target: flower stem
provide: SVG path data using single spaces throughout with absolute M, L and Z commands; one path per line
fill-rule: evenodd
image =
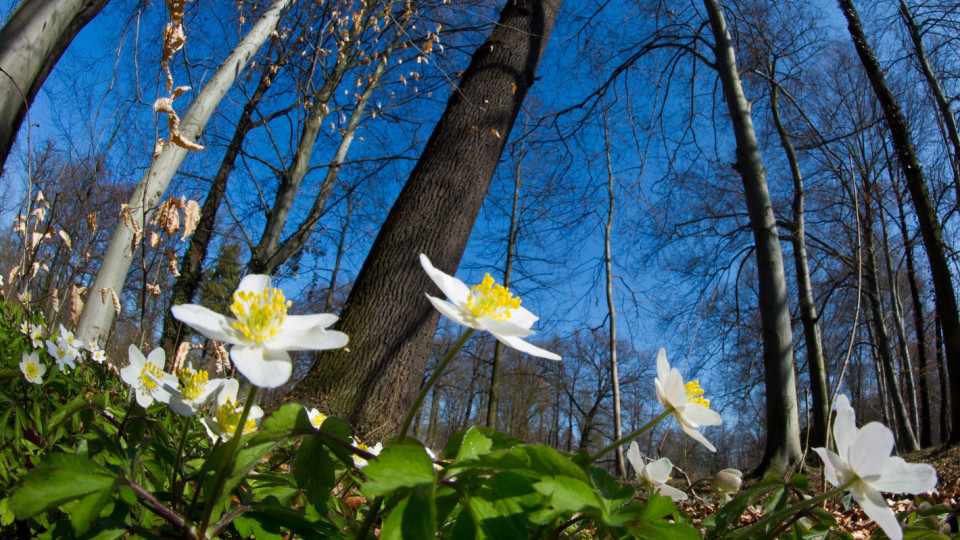
M 474 328 L 468 328 L 461 336 L 444 358 L 437 366 L 430 377 L 419 392 L 413 404 L 409 410 L 404 420 L 399 436 L 399 443 L 403 443 L 416 412 L 421 405 L 431 387 L 436 383 L 442 373 L 458 351 L 460 350 L 465 342 L 474 332 Z
M 586 466 L 592 464 L 601 457 L 614 450 L 618 447 L 632 440 L 650 429 L 674 412 L 674 408 L 670 407 L 647 424 L 635 431 L 610 444 L 595 455 L 590 457 L 584 464 Z
M 219 501 L 221 491 L 227 475 L 227 471 L 232 464 L 234 456 L 239 448 L 247 418 L 254 402 L 257 391 L 257 386 L 251 386 L 235 432 L 229 441 L 226 452 L 217 470 L 210 496 L 206 502 L 204 512 L 197 532 L 201 539 L 207 538 L 206 531 L 213 512 Z
M 857 479 L 854 477 L 843 484 L 818 496 L 802 500 L 794 504 L 774 513 L 768 514 L 741 533 L 737 534 L 736 538 L 767 538 L 767 535 L 759 536 L 763 531 L 763 529 L 772 523 L 778 523 L 788 516 L 811 507 L 819 504 L 827 499 L 848 489 Z
M 173 499 L 173 506 L 176 507 L 180 502 L 180 496 L 181 490 L 178 489 L 178 472 L 180 472 L 180 461 L 183 456 L 185 446 L 190 430 L 192 417 L 184 417 L 182 423 L 182 432 L 180 440 L 178 444 L 177 452 L 174 457 L 175 462 L 172 472 L 171 484 L 170 488 Z

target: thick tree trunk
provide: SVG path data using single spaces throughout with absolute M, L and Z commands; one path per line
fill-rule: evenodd
M 41 86 L 75 36 L 102 10 L 109 0 L 22 0 L 0 31 L 0 136 L 0 174 L 11 150 L 13 143 L 28 109 L 33 102 Z
M 776 128 L 790 167 L 794 188 L 794 194 L 792 206 L 793 218 L 793 229 L 791 233 L 794 261 L 797 277 L 798 297 L 801 321 L 803 325 L 812 400 L 810 408 L 812 415 L 810 447 L 819 447 L 826 446 L 830 407 L 828 389 L 819 318 L 814 300 L 805 244 L 804 192 L 803 179 L 794 147 L 780 117 L 778 102 L 779 88 L 775 81 L 771 86 L 771 110 Z
M 170 305 L 191 303 L 203 276 L 203 262 L 206 257 L 209 244 L 215 229 L 216 217 L 226 189 L 229 176 L 235 168 L 236 159 L 242 149 L 245 138 L 254 127 L 253 114 L 266 92 L 270 88 L 275 66 L 267 63 L 262 67 L 260 80 L 252 96 L 244 106 L 237 123 L 236 128 L 202 206 L 200 219 L 194 232 L 190 237 L 188 247 L 180 262 L 179 275 L 171 288 Z M 183 337 L 184 324 L 173 318 L 170 311 L 166 310 L 163 322 L 163 328 L 159 345 L 165 349 L 168 360 L 172 358 Z
M 837 0 L 848 22 L 848 30 L 876 95 L 882 107 L 915 210 L 934 284 L 936 306 L 943 328 L 946 361 L 949 373 L 950 413 L 952 418 L 960 418 L 960 320 L 951 273 L 946 256 L 939 217 L 932 203 L 914 147 L 910 131 L 899 104 L 886 82 L 884 73 L 872 49 L 868 44 L 857 13 L 851 0 Z M 952 444 L 960 443 L 960 430 L 954 421 L 948 440 Z
M 206 123 L 238 76 L 274 30 L 285 12 L 294 0 L 275 0 L 213 75 L 196 98 L 181 121 L 180 132 L 189 140 L 197 140 Z M 78 323 L 77 336 L 85 342 L 102 342 L 109 333 L 115 317 L 114 307 L 109 294 L 103 295 L 101 291 L 112 291 L 119 296 L 133 260 L 135 232 L 131 227 L 120 223 L 114 232 Z M 142 229 L 163 195 L 177 170 L 188 154 L 187 150 L 168 143 L 139 182 L 130 199 L 129 208 L 131 220 Z
M 330 351 L 320 356 L 307 376 L 293 389 L 295 398 L 315 403 L 353 424 L 362 432 L 394 433 L 418 390 L 439 316 L 423 295 L 435 289 L 417 260 L 420 252 L 428 255 L 437 267 L 452 273 L 459 262 L 505 144 L 536 71 L 559 8 L 560 0 L 508 1 L 489 39 L 475 52 L 421 156 L 382 227 L 349 295 L 338 329 L 351 336 L 350 350 Z
M 753 127 L 749 103 L 744 96 L 728 31 L 721 8 L 716 0 L 704 0 L 715 42 L 716 67 L 721 81 L 737 144 L 735 170 L 741 175 L 750 223 L 754 238 L 756 250 L 766 396 L 766 448 L 759 470 L 783 473 L 803 456 L 800 440 L 799 412 L 794 365 L 791 322 L 782 255 L 776 223 L 766 181 L 766 172 L 761 159 L 758 142 Z

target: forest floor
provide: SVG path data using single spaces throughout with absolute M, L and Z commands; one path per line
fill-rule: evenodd
M 948 522 L 952 529 L 942 531 L 952 536 L 960 532 L 957 523 L 957 514 L 960 514 L 960 445 L 951 447 L 938 447 L 902 456 L 907 461 L 913 463 L 928 463 L 936 468 L 938 476 L 937 490 L 933 494 L 920 496 L 886 494 L 888 502 L 895 514 L 913 509 L 917 504 L 946 505 L 954 510 L 954 517 Z M 826 509 L 833 513 L 840 529 L 849 532 L 856 538 L 869 539 L 877 527 L 857 504 L 845 509 L 836 497 L 827 502 Z M 696 500 L 693 504 L 686 505 L 685 509 L 697 523 L 702 516 L 714 513 L 716 507 L 709 507 Z M 763 516 L 762 508 L 750 507 L 741 517 L 741 525 L 749 525 Z M 811 471 L 807 471 L 811 487 L 817 486 L 822 488 L 825 484 L 821 473 Z

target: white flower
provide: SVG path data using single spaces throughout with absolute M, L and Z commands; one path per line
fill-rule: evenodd
M 106 361 L 106 356 L 105 351 L 101 348 L 94 342 L 92 342 L 87 345 L 87 349 L 90 353 L 90 356 L 92 360 L 100 364 Z
M 217 407 L 214 417 L 201 419 L 201 422 L 214 443 L 219 439 L 225 442 L 231 439 L 238 432 L 240 419 L 244 405 L 237 402 L 237 395 L 239 388 L 239 382 L 235 379 L 226 379 L 221 385 L 220 390 L 217 395 Z M 241 434 L 245 435 L 256 431 L 259 421 L 263 415 L 262 409 L 256 405 L 252 405 L 249 412 Z
M 630 445 L 627 455 L 628 460 L 634 469 L 642 486 L 646 487 L 662 495 L 670 498 L 675 502 L 688 499 L 686 493 L 667 484 L 673 465 L 668 458 L 664 458 L 644 464 L 637 444 L 634 440 Z
M 72 332 L 67 330 L 61 323 L 60 325 L 60 339 L 67 344 L 67 346 L 78 352 L 83 348 L 83 344 L 82 340 L 77 339 Z
M 327 417 L 325 414 L 319 412 L 317 408 L 307 409 L 304 407 L 308 415 L 309 420 L 311 424 L 314 428 L 319 430 L 321 426 Z
M 559 355 L 535 346 L 521 339 L 534 333 L 530 328 L 539 319 L 528 310 L 520 306 L 520 299 L 512 296 L 508 289 L 495 283 L 492 277 L 487 273 L 482 282 L 471 289 L 458 279 L 435 268 L 425 254 L 420 254 L 420 262 L 429 277 L 447 297 L 447 301 L 426 294 L 427 298 L 440 313 L 461 325 L 479 330 L 487 331 L 503 344 L 531 355 L 552 360 L 562 360 Z
M 430 458 L 433 462 L 433 466 L 435 471 L 439 471 L 440 470 L 440 466 L 437 462 L 437 457 L 433 451 L 428 447 L 424 447 L 424 449 Z
M 824 462 L 824 475 L 832 485 L 839 486 L 853 480 L 849 490 L 866 514 L 893 540 L 898 540 L 903 537 L 903 533 L 894 514 L 880 492 L 919 494 L 932 490 L 937 484 L 936 470 L 931 465 L 906 463 L 901 457 L 891 457 L 895 439 L 891 430 L 879 422 L 871 422 L 861 428 L 856 427 L 855 413 L 846 395 L 839 395 L 835 406 L 836 416 L 833 426 L 833 434 L 837 449 L 836 453 L 822 447 L 814 449 Z
M 30 324 L 26 321 L 22 321 L 20 327 L 20 332 L 25 335 L 29 335 L 29 330 Z
M 120 370 L 121 379 L 128 384 L 135 390 L 137 402 L 141 407 L 146 408 L 156 400 L 166 404 L 171 397 L 167 387 L 176 385 L 177 381 L 173 375 L 163 372 L 165 361 L 165 355 L 162 348 L 155 348 L 146 358 L 137 347 L 131 344 L 128 349 L 130 364 Z
M 711 483 L 711 489 L 718 495 L 728 501 L 730 496 L 738 492 L 742 484 L 742 473 L 739 469 L 729 468 L 720 471 L 716 474 Z
M 76 355 L 65 343 L 58 339 L 56 343 L 48 339 L 45 343 L 48 353 L 53 357 L 60 371 L 66 373 L 68 366 L 71 370 L 75 368 Z
M 39 363 L 39 357 L 38 352 L 34 351 L 30 353 L 24 352 L 22 354 L 22 361 L 19 366 L 26 380 L 31 383 L 38 384 L 42 384 L 42 377 L 45 373 L 47 369 L 45 365 Z
M 694 381 L 684 384 L 683 377 L 676 368 L 671 369 L 666 357 L 665 350 L 661 348 L 658 353 L 657 362 L 657 376 L 655 383 L 658 399 L 662 406 L 671 410 L 681 428 L 688 435 L 708 448 L 712 453 L 717 450 L 697 429 L 702 425 L 720 425 L 722 420 L 719 414 L 709 408 L 709 400 L 702 397 L 704 392 L 700 387 L 698 381 Z
M 216 379 L 210 380 L 208 372 L 204 370 L 194 370 L 189 362 L 186 367 L 181 368 L 175 377 L 176 385 L 165 385 L 165 389 L 170 395 L 168 406 L 178 414 L 187 417 L 191 416 L 219 390 L 227 379 Z
M 36 325 L 31 324 L 29 327 L 29 332 L 28 334 L 31 340 L 33 348 L 40 348 L 43 342 L 42 338 L 43 326 L 38 324 Z
M 365 444 L 356 442 L 355 440 L 351 438 L 350 442 L 357 448 L 365 451 L 376 456 L 382 451 L 383 447 L 381 442 L 376 443 L 373 447 L 369 447 Z M 363 469 L 368 463 L 368 461 L 354 454 L 352 458 L 356 467 L 359 469 Z
M 243 278 L 233 296 L 233 304 L 229 307 L 235 318 L 228 318 L 199 305 L 191 304 L 173 306 L 171 310 L 174 317 L 191 326 L 206 337 L 231 344 L 230 356 L 236 367 L 252 384 L 259 387 L 274 388 L 282 385 L 289 380 L 293 367 L 287 351 L 335 349 L 345 347 L 349 339 L 344 333 L 325 329 L 338 320 L 336 316 L 329 314 L 316 314 L 301 316 L 287 315 L 288 303 L 280 290 L 272 287 L 270 277 L 265 275 L 249 275 Z

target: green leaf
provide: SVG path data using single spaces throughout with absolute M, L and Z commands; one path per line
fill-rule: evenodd
M 44 438 L 50 439 L 50 434 L 66 420 L 76 413 L 89 407 L 101 409 L 104 407 L 105 399 L 104 394 L 95 394 L 89 397 L 83 396 L 78 396 L 54 412 L 50 417 L 44 434 Z
M 417 445 L 399 445 L 385 448 L 375 460 L 371 460 L 364 469 L 364 473 L 371 479 L 361 487 L 364 494 L 372 497 L 388 494 L 400 488 L 417 487 L 428 484 L 432 486 L 435 478 L 435 472 L 433 468 L 433 462 L 422 447 Z
M 577 512 L 598 515 L 604 506 L 593 487 L 575 478 L 565 477 L 549 476 L 543 478 L 532 486 L 536 491 L 549 498 L 550 504 L 557 509 L 564 512 Z
M 116 485 L 116 480 L 112 485 L 108 488 L 97 491 L 83 497 L 74 505 L 70 512 L 70 520 L 74 530 L 77 535 L 81 535 L 87 532 L 90 528 L 92 521 L 98 517 L 106 504 L 111 497 L 113 489 Z
M 28 474 L 10 498 L 10 503 L 18 519 L 26 519 L 44 511 L 52 509 L 72 500 L 94 493 L 112 489 L 116 481 L 116 476 L 109 471 L 83 458 L 60 454 L 51 454 L 40 467 Z
M 319 437 L 307 437 L 299 447 L 292 471 L 297 487 L 304 490 L 308 501 L 319 507 L 323 505 L 335 483 L 335 468 L 334 463 Z
M 434 483 L 422 484 L 410 490 L 408 495 L 399 500 L 384 520 L 381 533 L 381 540 L 425 539 L 434 537 L 437 529 L 436 508 L 434 497 Z M 401 446 L 396 448 L 406 448 Z

